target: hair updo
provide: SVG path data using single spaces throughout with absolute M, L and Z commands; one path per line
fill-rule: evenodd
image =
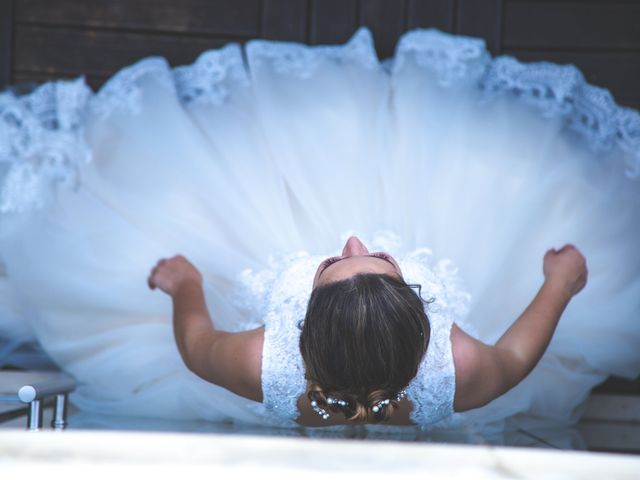
M 395 397 L 415 376 L 429 341 L 430 329 L 423 301 L 402 279 L 384 274 L 358 274 L 349 278 L 316 288 L 311 294 L 300 337 L 300 349 L 306 368 L 305 376 L 311 383 L 308 399 L 327 411 L 342 412 L 348 420 L 358 422 L 387 420 L 398 405 Z M 391 399 L 389 404 L 374 413 L 373 406 L 385 399 Z M 345 401 L 346 405 L 327 402 L 328 397 Z

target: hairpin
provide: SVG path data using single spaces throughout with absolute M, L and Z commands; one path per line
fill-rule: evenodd
M 312 409 L 321 417 L 326 421 L 330 415 L 328 411 L 318 405 L 317 401 L 313 400 L 311 403 Z M 378 413 L 382 408 L 390 403 L 390 399 L 385 399 L 373 405 L 372 410 L 374 413 Z M 338 399 L 331 397 L 327 397 L 326 403 L 329 405 L 337 404 L 343 407 L 349 404 L 344 400 Z M 398 401 L 402 400 L 407 395 L 406 390 L 402 390 L 396 395 L 395 400 Z
M 313 410 L 325 420 L 329 418 L 329 412 L 319 406 L 314 399 L 311 403 Z M 336 404 L 343 407 L 349 404 L 344 400 L 331 397 L 327 397 L 326 403 L 330 405 Z
M 318 406 L 317 402 L 314 399 L 311 403 L 312 409 L 320 416 L 326 421 L 329 417 L 329 413 L 324 409 Z
M 387 398 L 382 400 L 377 403 L 372 407 L 372 411 L 375 413 L 379 413 L 381 410 L 383 408 L 390 403 L 391 400 Z M 398 401 L 402 400 L 406 395 L 406 390 L 402 390 L 396 395 L 395 400 Z

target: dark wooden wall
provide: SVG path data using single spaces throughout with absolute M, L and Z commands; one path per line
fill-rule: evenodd
M 311 44 L 345 42 L 359 25 L 367 25 L 373 32 L 379 56 L 385 58 L 392 55 L 397 39 L 404 31 L 419 27 L 435 27 L 448 32 L 484 37 L 492 54 L 510 53 L 523 61 L 547 60 L 559 63 L 573 63 L 581 68 L 590 82 L 610 89 L 619 103 L 640 109 L 640 0 L 280 0 L 0 0 L 0 88 L 8 84 L 74 77 L 84 73 L 93 89 L 97 88 L 118 69 L 148 55 L 163 55 L 174 65 L 192 63 L 202 50 L 219 47 L 230 41 L 243 42 L 254 37 L 305 42 Z

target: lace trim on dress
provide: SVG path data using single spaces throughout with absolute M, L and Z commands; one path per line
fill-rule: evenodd
M 102 86 L 92 99 L 91 104 L 92 113 L 103 120 L 116 112 L 124 112 L 137 116 L 141 111 L 142 102 L 141 100 L 142 92 L 140 87 L 141 79 L 147 77 L 153 77 L 161 86 L 175 91 L 175 85 L 171 73 L 171 68 L 165 58 L 156 56 L 145 58 L 119 71 Z
M 90 162 L 92 155 L 84 136 L 86 108 L 91 92 L 83 77 L 70 81 L 61 80 L 45 83 L 29 94 L 17 97 L 10 91 L 0 93 L 0 175 L 2 179 L 0 186 L 0 213 L 19 212 L 44 206 L 49 196 L 58 186 L 77 187 L 80 165 Z
M 341 64 L 356 64 L 368 69 L 379 68 L 379 62 L 375 49 L 371 32 L 365 27 L 360 27 L 346 44 L 330 46 L 325 45 L 311 46 L 293 42 L 289 42 L 262 40 L 252 40 L 246 43 L 246 51 L 249 64 L 252 69 L 261 66 L 266 62 L 270 63 L 277 73 L 289 75 L 300 78 L 308 78 L 312 76 L 323 61 L 331 60 Z
M 209 50 L 202 53 L 192 65 L 180 66 L 172 69 L 178 95 L 183 104 L 200 103 L 214 105 L 222 105 L 230 94 L 230 85 L 250 86 L 248 73 L 243 61 L 241 48 L 239 44 L 233 43 L 217 50 Z
M 481 81 L 485 102 L 499 95 L 513 95 L 536 108 L 547 118 L 560 117 L 564 120 L 566 127 L 578 133 L 586 140 L 593 151 L 600 153 L 609 151 L 617 146 L 629 154 L 626 164 L 626 174 L 630 177 L 640 176 L 640 113 L 630 108 L 617 106 L 609 90 L 588 84 L 579 69 L 573 65 L 560 65 L 547 62 L 537 62 L 525 64 L 510 56 L 501 56 L 495 58 L 485 76 Z
M 588 84 L 580 70 L 574 65 L 560 65 L 548 62 L 522 63 L 512 56 L 504 55 L 491 58 L 483 38 L 458 36 L 434 29 L 407 31 L 398 44 L 391 71 L 396 76 L 409 57 L 413 57 L 418 65 L 434 72 L 439 84 L 446 87 L 475 84 L 480 90 L 482 101 L 488 102 L 501 95 L 511 95 L 536 108 L 547 118 L 560 117 L 567 128 L 580 134 L 595 153 L 607 152 L 616 147 L 627 153 L 625 174 L 631 178 L 640 176 L 640 112 L 630 108 L 618 106 L 608 90 Z
M 449 87 L 476 83 L 484 74 L 492 58 L 486 49 L 484 40 L 480 38 L 461 36 L 454 36 L 435 29 L 421 29 L 409 32 L 402 36 L 396 48 L 394 59 L 390 68 L 393 76 L 397 75 L 407 62 L 408 57 L 412 57 L 418 65 L 433 72 L 438 82 L 442 86 Z
M 279 73 L 308 79 L 326 60 L 372 69 L 379 68 L 393 77 L 398 75 L 404 64 L 413 59 L 421 68 L 430 69 L 443 87 L 456 88 L 462 85 L 477 85 L 483 102 L 501 95 L 512 95 L 535 107 L 548 117 L 560 117 L 568 128 L 582 135 L 593 150 L 600 153 L 619 147 L 625 154 L 626 176 L 640 177 L 640 112 L 617 105 L 608 90 L 588 85 L 577 67 L 543 62 L 524 64 L 509 56 L 491 58 L 482 39 L 449 34 L 435 29 L 419 29 L 408 32 L 401 37 L 394 57 L 381 64 L 377 59 L 371 31 L 361 26 L 346 44 L 331 46 L 311 46 L 290 42 L 251 40 L 245 46 L 250 68 L 244 67 L 240 47 L 236 44 L 204 52 L 193 64 L 171 68 L 164 57 L 148 57 L 120 70 L 94 95 L 82 77 L 72 81 L 59 80 L 45 83 L 31 93 L 17 97 L 10 93 L 0 93 L 0 212 L 23 211 L 43 206 L 48 194 L 60 184 L 78 186 L 78 166 L 92 158 L 83 134 L 84 120 L 92 116 L 104 119 L 116 112 L 135 114 L 141 112 L 142 78 L 147 76 L 174 93 L 184 105 L 194 102 L 220 105 L 228 99 L 231 86 L 237 84 L 250 85 L 251 69 L 268 62 Z

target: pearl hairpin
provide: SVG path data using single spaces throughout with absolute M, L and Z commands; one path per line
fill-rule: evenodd
M 390 399 L 386 399 L 379 402 L 371 408 L 374 413 L 378 413 L 381 409 L 383 407 L 389 404 L 390 403 Z
M 311 403 L 312 409 L 321 417 L 326 421 L 330 416 L 328 411 L 318 405 L 317 401 L 313 400 Z M 391 399 L 384 399 L 377 403 L 371 408 L 374 413 L 379 413 L 381 410 L 383 408 L 390 403 Z M 326 403 L 329 405 L 333 405 L 337 404 L 343 407 L 347 406 L 349 404 L 345 400 L 339 399 L 332 397 L 327 397 Z M 396 395 L 395 400 L 398 401 L 402 400 L 407 395 L 406 390 L 402 390 Z
M 372 408 L 373 413 L 379 413 L 381 410 L 383 408 L 390 403 L 391 399 L 384 399 L 375 404 Z M 402 400 L 406 395 L 406 390 L 402 390 L 396 395 L 395 400 L 398 401 Z
M 327 399 L 327 403 L 330 404 L 337 404 L 341 406 L 347 406 L 347 402 L 344 400 L 342 400 L 336 399 L 332 397 L 328 397 Z
M 327 420 L 329 417 L 329 413 L 324 409 L 318 406 L 317 402 L 314 400 L 310 402 L 313 410 L 324 419 Z
M 330 416 L 328 411 L 318 405 L 317 401 L 313 400 L 311 403 L 312 409 L 320 416 L 326 421 Z M 348 405 L 347 401 L 340 399 L 336 399 L 332 397 L 327 397 L 327 404 L 331 405 L 335 404 L 339 405 L 343 407 Z

